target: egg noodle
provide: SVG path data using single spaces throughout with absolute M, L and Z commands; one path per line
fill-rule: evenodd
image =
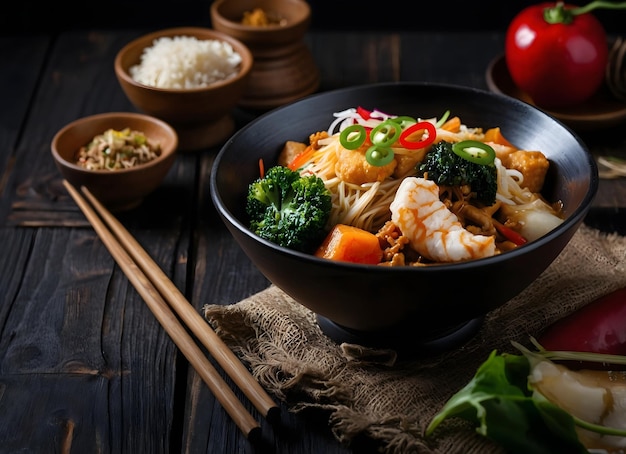
M 423 149 L 419 150 L 404 148 L 397 142 L 391 146 L 395 156 L 399 159 L 415 156 L 407 170 L 399 175 L 395 174 L 381 180 L 369 181 L 358 184 L 346 181 L 337 173 L 342 147 L 339 137 L 341 131 L 353 124 L 360 124 L 367 128 L 373 128 L 387 119 L 397 117 L 377 110 L 372 111 L 366 120 L 354 107 L 334 114 L 335 119 L 327 130 L 328 137 L 318 140 L 318 148 L 300 170 L 303 174 L 312 173 L 323 179 L 332 194 L 332 210 L 329 225 L 348 224 L 373 232 L 381 228 L 390 218 L 390 206 L 404 177 L 416 174 L 416 164 L 421 160 L 427 150 Z M 524 175 L 518 170 L 504 167 L 500 158 L 496 157 L 494 162 L 497 169 L 497 205 L 522 206 L 555 214 L 554 208 L 542 200 L 538 194 L 533 192 L 524 186 Z M 446 115 L 439 118 L 417 119 L 417 121 L 428 121 L 434 125 L 437 136 L 434 142 L 442 140 L 455 143 L 465 140 L 485 141 L 485 134 L 481 128 L 470 128 L 463 124 L 452 130 L 446 129 Z M 508 146 L 490 142 L 497 155 L 510 150 Z M 487 210 L 491 217 L 496 207 Z

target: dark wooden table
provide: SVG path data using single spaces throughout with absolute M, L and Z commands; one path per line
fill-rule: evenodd
M 84 30 L 51 35 L 0 36 L 0 452 L 58 453 L 246 453 L 266 451 L 280 453 L 334 453 L 363 452 L 366 446 L 343 447 L 333 438 L 323 414 L 294 415 L 283 406 L 280 424 L 274 426 L 262 421 L 264 443 L 253 446 L 240 432 L 156 321 L 65 191 L 50 155 L 50 141 L 57 130 L 76 118 L 101 112 L 134 110 L 117 83 L 113 70 L 114 55 L 125 43 L 149 30 Z M 252 265 L 223 226 L 211 204 L 208 180 L 216 148 L 179 156 L 164 184 L 137 209 L 118 216 L 198 310 L 206 303 L 231 304 L 267 287 L 269 282 Z M 394 81 L 434 81 L 486 88 L 485 71 L 490 61 L 504 50 L 502 33 L 346 33 L 317 31 L 306 38 L 322 74 L 320 91 L 364 83 Z M 587 222 L 604 230 L 625 232 L 626 179 L 603 180 Z M 605 131 L 580 133 L 593 153 L 626 157 L 626 139 L 618 126 Z M 239 126 L 255 117 L 251 112 L 236 111 Z M 255 409 L 243 399 L 255 416 Z

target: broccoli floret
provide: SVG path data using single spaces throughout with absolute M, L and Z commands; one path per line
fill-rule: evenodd
M 455 186 L 468 185 L 475 194 L 477 199 L 488 205 L 492 205 L 496 201 L 497 183 L 497 170 L 495 165 L 484 165 L 471 162 L 457 155 L 452 149 L 452 144 L 445 141 L 440 141 L 427 153 L 423 161 L 417 166 L 418 174 L 423 177 L 426 173 L 428 179 L 433 181 L 439 185 Z
M 331 193 L 325 186 L 323 180 L 314 175 L 303 176 L 298 172 L 282 166 L 276 166 L 268 169 L 264 177 L 257 179 L 249 185 L 246 203 L 246 212 L 250 219 L 250 229 L 258 235 L 281 246 L 304 252 L 312 252 L 321 242 L 327 233 L 326 224 L 330 216 L 331 208 Z

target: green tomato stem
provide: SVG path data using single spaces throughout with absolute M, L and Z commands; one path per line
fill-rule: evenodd
M 543 14 L 545 21 L 550 24 L 556 24 L 560 23 L 565 24 L 569 24 L 573 21 L 575 16 L 585 14 L 596 9 L 626 9 L 626 2 L 618 2 L 618 3 L 606 1 L 596 0 L 584 6 L 569 9 L 565 8 L 564 2 L 558 1 L 555 6 L 545 8 Z
M 578 15 L 587 13 L 595 9 L 601 8 L 602 9 L 626 9 L 626 2 L 618 2 L 618 3 L 606 1 L 593 1 L 586 5 L 572 9 L 571 12 L 574 15 Z

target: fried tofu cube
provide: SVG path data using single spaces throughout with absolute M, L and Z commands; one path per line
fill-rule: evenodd
M 517 170 L 522 173 L 524 179 L 521 186 L 526 187 L 532 192 L 541 192 L 549 166 L 549 161 L 541 151 L 533 151 L 519 150 L 508 154 L 506 161 L 502 163 L 508 168 Z
M 286 167 L 292 162 L 295 157 L 307 147 L 307 145 L 303 143 L 294 141 L 286 141 L 286 142 L 279 156 L 278 160 L 278 164 Z

